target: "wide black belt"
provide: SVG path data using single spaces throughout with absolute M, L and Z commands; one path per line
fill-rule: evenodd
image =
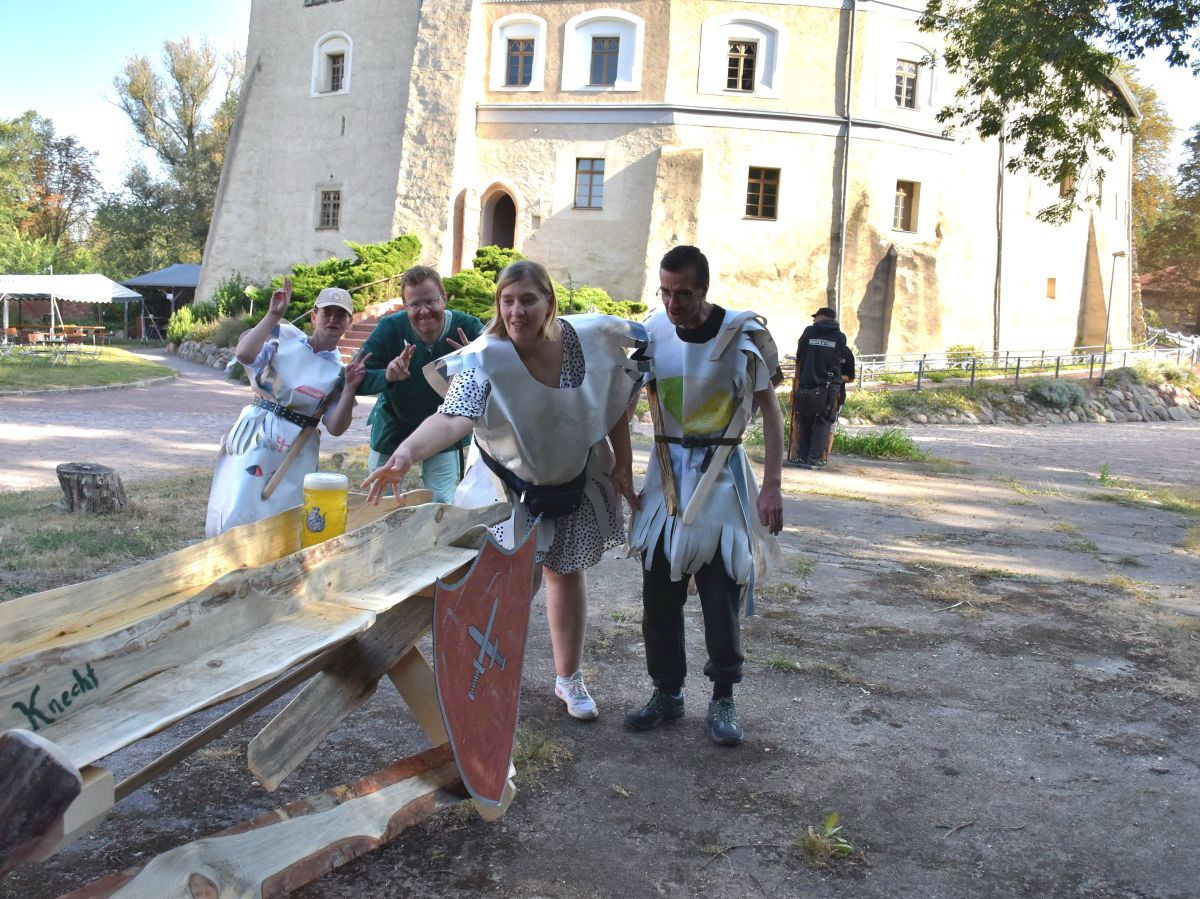
M 706 448 L 725 445 L 734 446 L 742 443 L 741 437 L 704 437 L 684 436 L 680 437 L 655 434 L 654 438 L 656 442 L 663 443 L 677 444 L 685 448 Z
M 279 404 L 267 400 L 257 396 L 253 401 L 253 405 L 271 412 L 301 427 L 318 427 L 319 419 L 304 415 Z

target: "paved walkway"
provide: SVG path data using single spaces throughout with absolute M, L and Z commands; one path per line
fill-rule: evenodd
M 223 372 L 185 361 L 160 349 L 135 349 L 131 351 L 181 372 L 175 381 L 137 388 L 56 392 L 0 398 L 0 452 L 5 463 L 0 468 L 0 490 L 57 486 L 56 465 L 66 462 L 86 461 L 112 466 L 125 481 L 176 473 L 181 469 L 212 467 L 220 438 L 251 395 L 247 386 L 225 378 Z M 369 431 L 365 423 L 375 398 L 361 397 L 351 426 L 342 437 L 322 436 L 322 451 L 344 449 L 367 444 Z
M 181 372 L 177 381 L 147 387 L 75 392 L 57 392 L 0 399 L 0 449 L 4 462 L 0 474 L 0 490 L 58 485 L 54 467 L 63 462 L 87 461 L 114 466 L 127 481 L 212 465 L 219 440 L 248 398 L 248 387 L 226 379 L 221 372 L 179 359 L 160 350 L 143 349 L 134 351 Z M 1064 483 L 1098 475 L 1101 464 L 1109 464 L 1111 476 L 1143 482 L 1200 486 L 1200 422 L 1022 426 L 910 426 L 906 432 L 935 456 L 1001 471 L 1027 482 Z M 351 427 L 340 438 L 322 437 L 323 451 L 353 448 L 368 443 L 366 420 L 375 398 L 360 398 Z M 830 472 L 843 465 L 835 460 Z

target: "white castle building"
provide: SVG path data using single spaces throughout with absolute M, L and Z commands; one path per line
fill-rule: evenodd
M 556 280 L 603 287 L 615 298 L 653 303 L 660 255 L 678 242 L 700 245 L 713 263 L 713 302 L 763 312 L 781 344 L 788 349 L 818 306 L 835 305 L 848 335 L 863 353 L 937 350 L 955 344 L 1014 349 L 1057 347 L 1127 342 L 1131 327 L 1129 249 L 1132 137 L 1113 132 L 1099 197 L 1063 226 L 1042 224 L 1035 213 L 1058 199 L 1059 186 L 1005 171 L 1006 148 L 973 135 L 946 137 L 935 116 L 955 87 L 935 63 L 940 39 L 917 29 L 922 0 L 713 0 L 627 0 L 606 6 L 566 0 L 253 0 L 241 108 L 227 155 L 198 290 L 202 298 L 233 271 L 265 279 L 294 263 L 348 254 L 344 241 L 375 242 L 409 231 L 422 238 L 425 261 L 448 274 L 468 265 L 480 245 L 511 246 L 546 265 Z M 1125 90 L 1113 84 L 1133 117 L 1138 111 Z

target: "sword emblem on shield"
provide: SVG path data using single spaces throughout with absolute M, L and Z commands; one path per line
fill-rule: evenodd
M 532 594 L 537 540 L 535 528 L 513 551 L 507 551 L 489 536 L 466 577 L 452 585 L 438 580 L 435 596 L 433 631 L 434 671 L 438 697 L 453 753 L 464 783 L 471 795 L 485 804 L 500 805 L 508 775 L 518 716 L 522 669 Z

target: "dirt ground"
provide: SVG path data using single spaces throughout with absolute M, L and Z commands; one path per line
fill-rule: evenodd
M 590 624 L 585 669 L 602 713 L 595 724 L 571 721 L 554 695 L 544 602 L 535 600 L 522 698 L 523 755 L 517 800 L 500 823 L 485 825 L 462 806 L 440 814 L 299 892 L 302 897 L 691 897 L 962 897 L 966 896 L 1181 897 L 1200 895 L 1200 686 L 1200 561 L 1195 553 L 1198 520 L 1159 506 L 1165 495 L 1097 485 L 1099 466 L 1145 490 L 1170 486 L 1174 496 L 1200 498 L 1200 426 L 1184 424 L 1042 428 L 920 428 L 909 432 L 943 461 L 927 464 L 835 460 L 827 472 L 786 471 L 785 563 L 759 595 L 759 615 L 745 621 L 746 678 L 735 694 L 747 742 L 738 748 L 717 748 L 706 737 L 702 629 L 696 603 L 688 603 L 688 651 L 695 674 L 686 687 L 686 718 L 643 735 L 623 731 L 621 716 L 649 696 L 640 633 L 640 571 L 634 561 L 609 557 L 590 573 Z M 5 898 L 53 896 L 269 809 L 357 777 L 427 745 L 394 690 L 386 683 L 272 796 L 245 769 L 243 749 L 283 700 L 128 799 L 93 833 L 40 867 L 22 867 L 0 883 Z M 796 846 L 800 834 L 837 810 L 856 854 L 825 869 L 809 867 Z M 224 711 L 218 708 L 107 760 L 120 778 Z

